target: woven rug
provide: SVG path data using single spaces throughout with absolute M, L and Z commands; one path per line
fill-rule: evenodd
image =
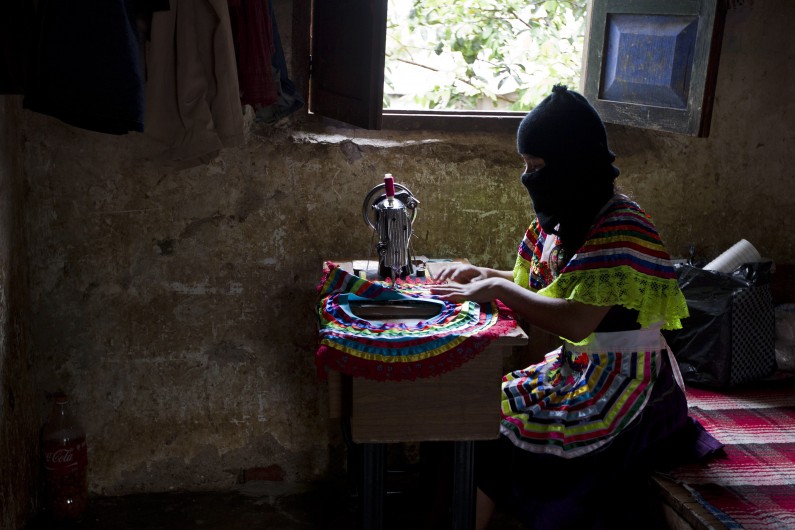
M 735 390 L 715 391 L 688 387 L 689 412 L 716 438 L 725 445 L 724 452 L 703 463 L 682 466 L 671 473 L 672 477 L 684 485 L 704 507 L 712 513 L 729 528 L 760 529 L 795 529 L 795 379 L 778 379 Z

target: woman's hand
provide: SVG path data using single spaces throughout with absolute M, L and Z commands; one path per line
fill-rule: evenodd
M 451 262 L 445 264 L 435 272 L 432 279 L 441 283 L 449 280 L 459 283 L 464 284 L 487 278 L 488 276 L 487 270 L 467 263 Z
M 495 288 L 495 283 L 502 280 L 495 278 L 479 278 L 468 283 L 452 283 L 437 285 L 433 285 L 430 290 L 432 294 L 438 295 L 441 300 L 457 303 L 468 301 L 472 301 L 478 303 L 483 303 L 492 302 L 496 297 Z
M 493 302 L 497 298 L 525 321 L 573 342 L 578 342 L 586 338 L 593 332 L 609 310 L 611 306 L 597 306 L 566 299 L 554 298 L 540 295 L 518 285 L 506 278 L 498 276 L 491 276 L 484 279 L 467 283 L 453 283 L 431 286 L 431 293 L 439 296 L 442 300 L 457 303 L 468 301 L 479 303 Z

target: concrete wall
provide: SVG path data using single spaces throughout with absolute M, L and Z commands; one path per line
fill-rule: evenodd
M 7 529 L 21 528 L 35 507 L 36 476 L 38 468 L 37 438 L 39 425 L 39 402 L 34 381 L 34 362 L 27 345 L 27 301 L 26 262 L 22 216 L 23 192 L 23 167 L 22 152 L 19 147 L 22 141 L 20 97 L 2 96 L 0 100 L 0 528 Z
M 324 260 L 373 256 L 372 235 L 361 220 L 361 200 L 389 171 L 422 202 L 415 228 L 414 252 L 435 257 L 465 256 L 476 263 L 508 268 L 530 217 L 530 203 L 518 180 L 523 167 L 514 151 L 513 135 L 366 132 L 352 129 L 321 129 L 299 124 L 252 132 L 245 147 L 225 150 L 208 165 L 176 171 L 146 161 L 147 146 L 139 135 L 115 137 L 72 128 L 44 115 L 22 112 L 26 223 L 29 248 L 32 348 L 37 361 L 37 384 L 40 393 L 62 388 L 71 394 L 88 432 L 91 488 L 94 493 L 109 494 L 176 489 L 219 489 L 249 477 L 296 483 L 317 480 L 341 465 L 333 450 L 337 434 L 326 413 L 326 388 L 316 380 L 312 357 L 315 349 L 314 294 Z M 713 257 L 739 239 L 747 238 L 766 256 L 781 262 L 794 261 L 792 208 L 795 204 L 792 89 L 795 64 L 788 20 L 795 16 L 795 4 L 786 0 L 739 2 L 728 14 L 711 137 L 702 139 L 610 126 L 608 131 L 622 171 L 619 183 L 652 213 L 673 254 L 683 257 L 692 243 L 704 257 Z

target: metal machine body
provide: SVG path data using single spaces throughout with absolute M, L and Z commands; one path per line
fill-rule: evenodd
M 384 179 L 384 183 L 373 188 L 366 196 L 363 205 L 363 214 L 365 222 L 373 229 L 378 236 L 376 246 L 379 262 L 378 274 L 383 278 L 403 278 L 412 274 L 413 270 L 410 249 L 413 222 L 416 217 L 419 202 L 406 187 L 395 183 L 391 174 L 387 174 Z

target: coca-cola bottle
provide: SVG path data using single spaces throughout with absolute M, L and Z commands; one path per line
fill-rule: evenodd
M 85 431 L 73 416 L 68 405 L 68 396 L 63 393 L 55 393 L 52 411 L 42 429 L 41 439 L 44 464 L 45 494 L 45 509 L 52 518 L 58 521 L 76 519 L 84 512 L 88 503 L 87 447 Z

